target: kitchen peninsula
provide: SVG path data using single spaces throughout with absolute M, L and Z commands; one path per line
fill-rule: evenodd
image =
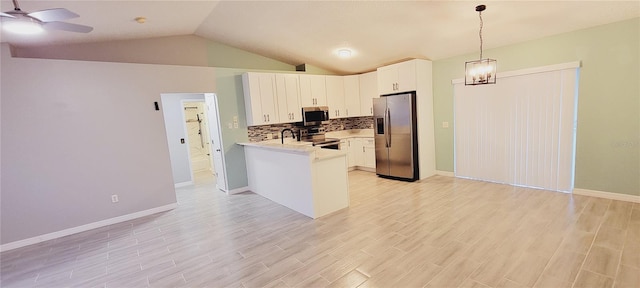
M 245 143 L 237 143 L 244 146 L 249 189 L 253 192 L 314 219 L 348 207 L 349 203 L 347 162 L 346 151 L 327 149 L 312 146 L 307 142 L 298 142 L 287 138 L 283 145 L 279 140 Z

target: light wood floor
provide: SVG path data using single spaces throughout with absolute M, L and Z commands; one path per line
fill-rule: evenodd
M 438 176 L 412 183 L 382 179 L 369 172 L 355 171 L 349 173 L 351 207 L 315 221 L 251 193 L 230 196 L 214 191 L 212 181 L 201 181 L 196 186 L 178 189 L 179 207 L 172 211 L 6 252 L 1 255 L 1 287 L 177 287 L 480 287 L 640 287 L 640 208 L 637 204 Z

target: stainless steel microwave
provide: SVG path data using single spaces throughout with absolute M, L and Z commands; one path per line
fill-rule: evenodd
M 316 107 L 302 107 L 302 118 L 304 126 L 318 126 L 322 124 L 329 124 L 329 110 L 327 106 L 318 106 Z

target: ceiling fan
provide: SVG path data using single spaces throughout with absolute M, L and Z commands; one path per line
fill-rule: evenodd
M 92 31 L 93 27 L 82 25 L 69 23 L 60 21 L 79 17 L 79 15 L 64 8 L 47 9 L 29 13 L 21 10 L 16 0 L 13 0 L 14 10 L 4 12 L 0 12 L 0 17 L 6 18 L 10 18 L 10 21 L 3 21 L 3 25 L 6 25 L 12 22 L 16 23 L 32 25 L 38 25 L 45 29 L 51 29 L 82 33 L 87 33 Z

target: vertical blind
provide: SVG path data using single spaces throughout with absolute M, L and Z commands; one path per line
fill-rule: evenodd
M 573 188 L 574 160 L 578 71 L 577 67 L 566 69 L 546 69 L 524 72 L 501 77 L 495 85 L 467 86 L 462 83 L 454 83 L 455 110 L 455 175 L 461 177 L 557 191 L 570 192 Z

